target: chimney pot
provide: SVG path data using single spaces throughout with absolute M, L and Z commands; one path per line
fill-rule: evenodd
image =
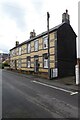
M 66 8 L 66 13 L 68 13 L 68 10 Z
M 33 28 L 33 32 L 30 32 L 30 38 L 32 38 L 36 36 L 35 30 Z
M 66 12 L 62 14 L 62 22 L 66 22 L 66 23 L 70 24 L 70 17 L 68 13 L 68 10 L 66 8 Z
M 16 48 L 19 44 L 19 41 L 16 41 L 15 47 L 16 45 Z

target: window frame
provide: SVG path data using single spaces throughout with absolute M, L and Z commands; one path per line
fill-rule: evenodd
M 27 53 L 30 53 L 31 52 L 31 44 L 30 43 L 27 44 Z M 30 47 L 30 48 L 29 48 Z M 29 50 L 30 49 L 30 50 Z
M 20 57 L 21 53 L 22 50 L 20 46 L 18 49 L 18 54 Z
M 34 42 L 34 51 L 38 51 L 39 49 L 39 40 L 37 38 Z M 38 44 L 36 44 L 36 43 L 37 43 Z M 37 48 L 36 46 L 37 45 Z
M 30 68 L 31 66 L 31 57 L 29 55 L 27 58 L 27 68 Z M 29 62 L 30 62 L 30 63 L 29 64 Z
M 48 57 L 46 52 L 44 55 L 43 53 L 43 68 L 48 69 Z M 46 66 L 45 63 L 44 62 L 46 62 Z
M 21 66 L 21 58 L 19 58 L 18 61 L 18 67 L 20 70 Z
M 19 54 L 19 49 L 17 47 L 16 52 L 16 56 L 20 55 Z
M 11 52 L 11 55 L 13 58 L 14 54 L 14 48 Z
M 10 51 L 10 57 L 13 57 L 12 51 Z
M 48 48 L 48 36 L 47 35 L 43 37 L 43 49 L 47 49 Z M 44 46 L 45 42 L 46 41 L 46 47 Z M 46 40 L 46 39 L 47 39 L 47 40 Z

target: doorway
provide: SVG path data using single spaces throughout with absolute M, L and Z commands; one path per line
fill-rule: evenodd
M 39 61 L 38 56 L 35 56 L 34 59 L 34 69 L 35 73 L 38 73 L 39 69 Z
M 15 59 L 14 63 L 15 61 L 15 69 L 17 69 L 17 61 Z

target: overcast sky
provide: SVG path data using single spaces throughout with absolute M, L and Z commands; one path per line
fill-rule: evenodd
M 77 35 L 78 35 L 78 1 L 80 0 L 0 0 L 0 51 L 7 52 L 8 54 L 9 50 L 15 46 L 15 41 L 17 40 L 20 42 L 18 43 L 24 42 L 24 41 L 29 39 L 30 33 L 34 28 L 37 35 L 47 30 L 47 12 L 51 13 L 50 14 L 50 28 L 54 27 L 62 22 L 62 13 L 64 13 L 67 8 L 70 15 L 70 23 L 74 30 Z

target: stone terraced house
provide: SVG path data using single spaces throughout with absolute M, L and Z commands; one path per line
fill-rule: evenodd
M 77 62 L 76 53 L 76 37 L 77 37 L 73 29 L 70 24 L 70 17 L 68 14 L 68 10 L 66 10 L 66 12 L 62 14 L 62 23 L 57 26 L 53 27 L 54 28 L 49 29 L 49 40 L 50 48 L 49 46 L 50 56 L 50 60 L 49 62 L 48 60 L 48 31 L 46 31 L 36 36 L 36 34 L 34 30 L 30 34 L 30 38 L 24 42 L 20 44 L 17 42 L 16 41 L 16 46 L 11 49 L 10 52 L 10 65 L 11 69 L 14 69 L 24 71 L 27 73 L 37 74 L 38 76 L 42 76 L 46 78 L 48 78 L 48 61 L 49 63 L 50 65 L 50 76 L 51 78 L 60 77 L 66 76 L 75 75 L 75 66 Z

